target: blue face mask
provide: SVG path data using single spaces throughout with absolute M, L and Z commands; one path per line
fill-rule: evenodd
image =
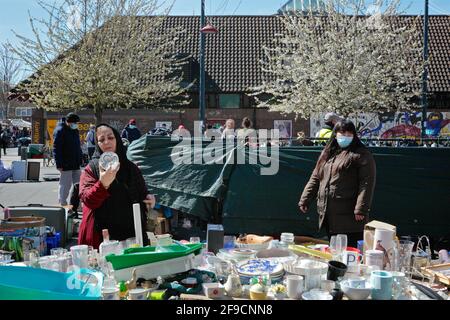
M 70 123 L 70 128 L 74 130 L 78 129 L 78 125 L 76 123 L 72 123 L 71 125 Z
M 130 130 L 131 129 L 135 129 L 137 127 L 134 125 L 129 125 Z
M 352 137 L 342 136 L 336 138 L 337 142 L 342 149 L 349 147 L 353 140 L 353 135 Z

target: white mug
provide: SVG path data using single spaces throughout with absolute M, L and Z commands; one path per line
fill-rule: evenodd
M 304 280 L 303 276 L 295 275 L 288 275 L 287 277 L 286 275 L 286 280 L 287 294 L 289 298 L 294 299 L 300 299 L 302 292 L 303 292 Z
M 132 289 L 128 292 L 130 300 L 147 300 L 148 289 L 135 288 L 137 289 Z
M 368 267 L 369 266 L 377 267 L 379 271 L 383 269 L 383 260 L 384 254 L 382 251 L 378 250 L 367 250 L 365 253 L 365 263 Z
M 362 255 L 357 252 L 353 251 L 345 251 L 343 255 L 343 259 L 345 264 L 347 264 L 347 266 L 354 266 L 359 265 L 362 257 Z
M 120 300 L 120 297 L 119 292 L 120 292 L 119 288 L 104 288 L 102 291 L 103 300 Z

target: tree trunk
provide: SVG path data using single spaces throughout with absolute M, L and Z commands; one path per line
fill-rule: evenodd
M 103 111 L 102 107 L 98 106 L 99 107 L 94 107 L 95 115 L 95 119 L 96 125 L 98 125 L 102 123 L 102 115 Z

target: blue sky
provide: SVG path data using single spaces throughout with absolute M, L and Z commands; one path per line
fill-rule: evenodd
M 11 30 L 12 29 L 18 33 L 27 37 L 31 37 L 32 35 L 28 19 L 28 10 L 33 17 L 46 17 L 37 4 L 37 0 L 0 0 L 1 7 L 0 12 L 0 43 L 9 40 L 14 43 L 16 42 L 15 37 Z M 239 15 L 268 15 L 273 14 L 288 0 L 206 0 L 206 15 L 230 15 L 234 14 Z M 200 12 L 200 0 L 176 0 L 171 14 L 176 15 L 198 15 Z M 430 0 L 430 14 L 445 14 L 450 15 L 450 0 Z M 411 5 L 406 13 L 410 14 L 422 14 L 424 11 L 424 0 L 402 0 L 402 6 L 406 7 Z M 48 0 L 51 4 L 55 0 Z

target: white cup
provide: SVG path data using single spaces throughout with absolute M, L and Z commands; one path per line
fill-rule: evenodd
M 359 265 L 360 261 L 361 261 L 362 255 L 354 251 L 345 251 L 343 255 L 343 260 L 346 265 L 347 263 L 347 266 L 355 266 Z
M 76 246 L 72 246 L 70 249 L 72 256 L 73 265 L 79 268 L 88 268 L 88 246 L 86 245 L 78 245 Z
M 119 288 L 104 288 L 102 291 L 103 300 L 120 300 L 120 297 L 119 292 L 120 292 Z
M 300 299 L 302 292 L 303 292 L 304 280 L 303 276 L 295 275 L 288 275 L 287 277 L 286 275 L 286 280 L 287 294 L 289 298 L 294 299 Z
M 366 250 L 365 255 L 365 263 L 368 267 L 369 266 L 377 267 L 379 271 L 383 269 L 383 260 L 384 254 L 382 251 L 378 250 Z
M 132 289 L 128 292 L 130 300 L 147 300 L 147 295 L 149 291 L 148 289 L 136 288 L 137 289 Z

